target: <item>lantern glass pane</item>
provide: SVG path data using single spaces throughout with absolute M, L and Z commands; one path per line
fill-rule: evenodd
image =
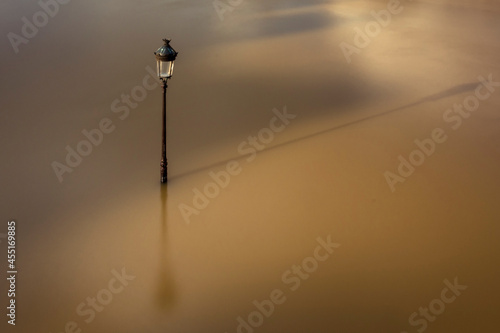
M 159 78 L 169 78 L 172 76 L 173 72 L 174 62 L 172 61 L 160 61 L 162 60 L 157 61 L 158 65 L 157 69 Z

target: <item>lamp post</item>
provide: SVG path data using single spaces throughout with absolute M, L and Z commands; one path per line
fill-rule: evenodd
M 170 45 L 170 39 L 163 39 L 164 43 L 156 52 L 154 52 L 157 62 L 157 74 L 162 83 L 163 93 L 163 102 L 162 125 L 162 153 L 160 166 L 161 170 L 161 183 L 167 183 L 167 168 L 168 164 L 167 159 L 166 127 L 166 99 L 167 83 L 168 79 L 172 77 L 175 59 L 178 53 Z

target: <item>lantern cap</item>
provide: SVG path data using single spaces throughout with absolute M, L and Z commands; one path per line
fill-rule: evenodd
M 155 55 L 157 60 L 162 61 L 174 61 L 178 53 L 169 44 L 171 40 L 169 39 L 163 39 L 164 43 L 156 52 L 154 52 Z

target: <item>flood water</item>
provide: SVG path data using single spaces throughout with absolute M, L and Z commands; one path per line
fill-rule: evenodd
M 483 332 L 495 330 L 500 291 L 499 246 L 500 76 L 500 4 L 492 0 L 349 1 L 321 0 L 218 1 L 174 0 L 71 1 L 67 3 L 3 0 L 0 6 L 1 47 L 0 104 L 0 226 L 1 270 L 7 272 L 7 221 L 16 221 L 16 327 L 4 313 L 0 332 L 112 332 L 241 333 Z M 179 52 L 167 93 L 168 185 L 160 185 L 162 91 L 157 79 L 154 53 L 162 44 L 162 38 L 171 38 L 171 45 Z M 8 306 L 8 283 L 1 282 L 0 303 Z

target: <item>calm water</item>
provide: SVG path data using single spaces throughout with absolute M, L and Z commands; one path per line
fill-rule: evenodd
M 388 8 L 386 1 L 244 1 L 219 14 L 211 1 L 75 1 L 52 8 L 53 16 L 22 42 L 13 48 L 8 32 L 23 37 L 24 16 L 30 23 L 42 8 L 34 1 L 5 1 L 0 4 L 2 34 L 0 88 L 1 136 L 0 233 L 6 233 L 8 220 L 18 221 L 17 328 L 2 322 L 2 332 L 65 332 L 77 327 L 84 332 L 228 332 L 340 332 L 415 332 L 427 325 L 426 332 L 457 332 L 488 331 L 496 326 L 498 265 L 499 131 L 500 92 L 495 84 L 479 89 L 485 96 L 473 113 L 446 111 L 474 95 L 482 77 L 500 81 L 499 5 L 493 1 L 403 1 L 381 28 L 358 36 L 380 11 Z M 161 115 L 162 92 L 154 76 L 156 66 L 153 53 L 167 36 L 179 54 L 168 90 L 168 127 L 169 185 L 160 187 Z M 384 175 L 387 171 L 397 174 L 400 159 L 418 158 L 416 140 L 428 143 L 437 127 L 444 137 L 407 178 L 394 184 L 394 194 Z M 467 286 L 453 302 L 435 301 L 454 279 Z M 340 246 L 331 253 L 319 246 L 329 238 Z M 433 304 L 432 320 L 417 312 Z M 340 43 L 357 49 L 346 58 Z M 0 237 L 2 251 L 6 251 L 6 241 Z

